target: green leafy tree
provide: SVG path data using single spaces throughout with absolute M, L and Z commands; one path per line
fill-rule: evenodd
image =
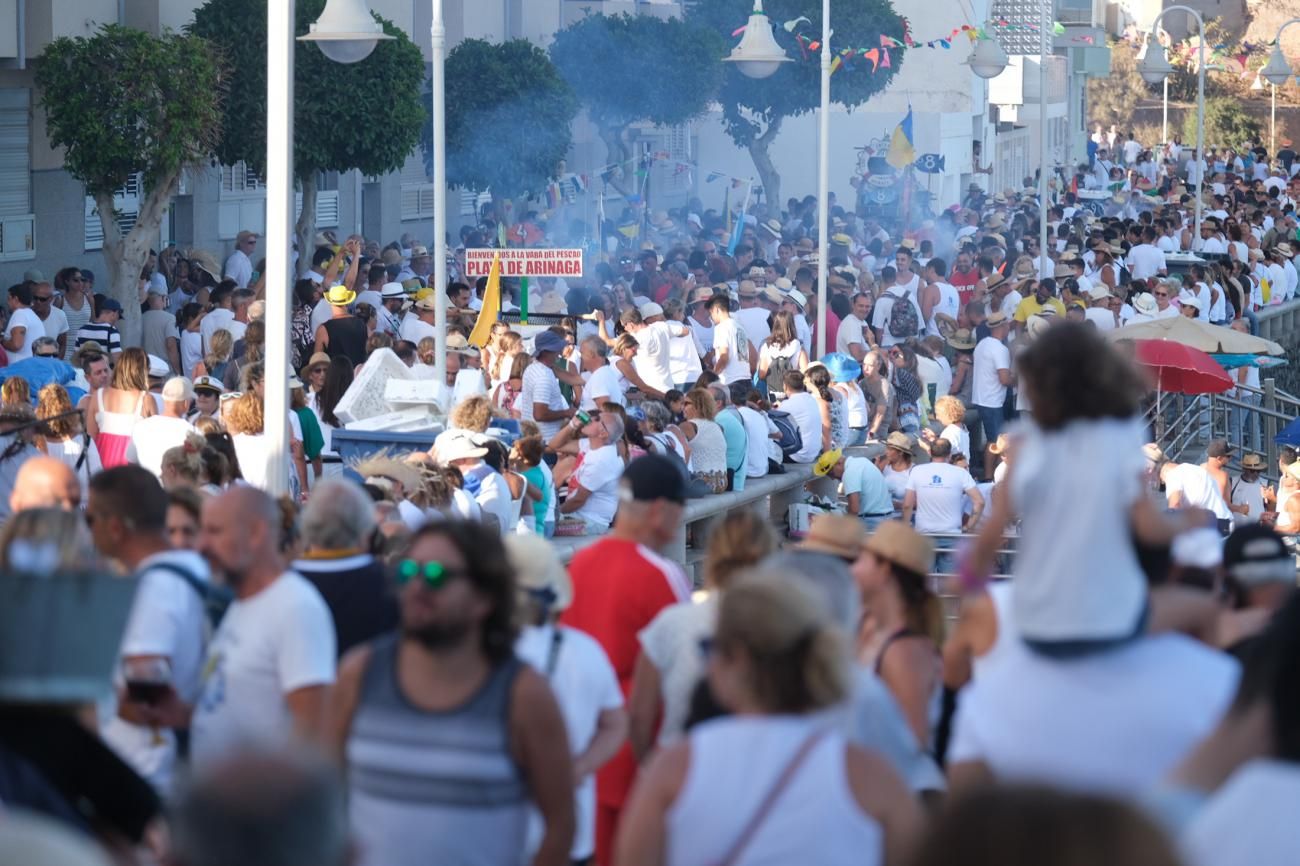
M 1265 139 L 1263 129 L 1259 120 L 1248 113 L 1239 101 L 1231 98 L 1214 98 L 1206 100 L 1205 111 L 1204 134 L 1205 146 L 1218 148 L 1227 147 L 1239 152 Z M 1183 142 L 1189 146 L 1195 147 L 1196 137 L 1196 112 L 1194 108 L 1186 113 L 1184 119 Z
M 319 172 L 359 170 L 368 175 L 378 175 L 399 169 L 417 146 L 420 126 L 426 120 L 420 97 L 425 77 L 425 65 L 419 48 L 392 22 L 375 15 L 391 39 L 380 41 L 371 56 L 356 64 L 342 64 L 331 61 L 313 44 L 296 42 L 295 62 L 294 170 L 304 201 L 296 229 L 299 250 L 310 251 L 314 234 Z M 230 97 L 225 101 L 225 131 L 214 152 L 220 162 L 229 165 L 242 160 L 263 173 L 266 160 L 266 90 L 267 0 L 208 0 L 196 13 L 188 31 L 217 45 L 228 59 L 231 71 Z M 327 0 L 296 0 L 296 33 L 304 34 L 321 13 Z M 311 263 L 309 251 L 298 260 L 303 269 Z
M 523 39 L 513 40 L 498 45 L 474 38 L 460 43 L 447 55 L 445 93 L 448 108 L 446 122 L 447 183 L 474 191 L 490 190 L 495 204 L 543 188 L 571 147 L 571 123 L 577 111 L 577 100 L 544 50 Z M 422 131 L 426 157 L 431 151 L 431 139 L 428 130 Z
M 219 135 L 226 78 L 220 58 L 203 39 L 166 32 L 160 37 L 111 24 L 90 37 L 60 38 L 50 43 L 35 64 L 37 84 L 51 144 L 65 148 L 65 169 L 86 186 L 87 194 L 94 199 L 104 228 L 104 256 L 108 269 L 107 294 L 121 302 L 126 312 L 123 332 L 129 343 L 138 344 L 140 319 L 139 275 L 156 238 L 167 204 L 176 192 L 183 169 L 207 158 Z M 145 195 L 134 227 L 124 236 L 114 218 L 113 193 L 137 172 L 143 175 Z
M 725 71 L 717 60 L 726 51 L 726 41 L 717 33 L 675 18 L 664 19 L 649 15 L 616 15 L 590 14 L 557 33 L 550 47 L 550 57 L 587 112 L 607 147 L 607 162 L 623 164 L 632 156 L 626 133 L 630 124 L 643 121 L 666 126 L 676 126 L 704 113 L 721 85 Z
M 1114 124 L 1126 129 L 1133 123 L 1134 114 L 1139 102 L 1147 94 L 1148 86 L 1137 70 L 1135 50 L 1129 42 L 1118 41 L 1111 46 L 1110 75 L 1104 78 L 1091 78 L 1086 82 L 1088 113 L 1089 119 L 1094 123 L 1101 123 L 1105 129 Z
M 768 79 L 749 79 L 731 64 L 725 64 L 724 82 L 718 96 L 727 133 L 737 145 L 749 150 L 769 201 L 781 203 L 779 174 L 768 152 L 785 119 L 815 111 L 820 105 L 820 68 L 818 52 L 808 51 L 806 57 L 795 37 L 800 33 L 813 40 L 820 39 L 822 3 L 817 0 L 767 0 L 764 5 L 778 42 L 795 62 L 786 63 Z M 905 25 L 888 0 L 832 0 L 830 15 L 833 32 L 831 50 L 880 48 L 882 35 L 902 41 Z M 831 100 L 852 111 L 886 87 L 905 58 L 905 48 L 889 48 L 891 67 L 870 72 L 870 62 L 859 53 L 831 79 Z M 687 13 L 687 23 L 697 24 L 725 38 L 747 21 L 753 6 L 752 0 L 696 0 Z M 783 24 L 803 17 L 810 23 L 790 33 Z

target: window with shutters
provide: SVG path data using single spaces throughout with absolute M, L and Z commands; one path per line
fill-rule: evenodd
M 220 166 L 220 198 L 259 197 L 265 197 L 266 193 L 265 187 L 259 175 L 245 163 L 241 161 L 231 166 Z
M 143 197 L 143 175 L 137 172 L 124 185 L 114 192 L 114 217 L 120 232 L 124 235 L 130 232 L 138 219 L 140 204 Z M 85 196 L 84 242 L 86 251 L 103 249 L 104 233 L 100 213 L 93 197 Z
M 35 258 L 34 217 L 31 198 L 30 133 L 30 89 L 0 89 L 0 261 L 26 260 Z
M 425 165 L 422 151 L 418 148 L 408 156 L 399 173 L 400 193 L 400 219 L 404 221 L 432 218 L 434 213 L 434 187 Z

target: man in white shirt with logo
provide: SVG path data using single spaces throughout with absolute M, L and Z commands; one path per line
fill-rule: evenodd
M 745 334 L 730 315 L 730 298 L 724 294 L 717 294 L 708 303 L 707 308 L 713 323 L 713 368 L 725 386 L 735 382 L 750 380 L 752 376 L 751 355 L 756 355 Z
M 104 556 L 114 558 L 140 578 L 120 647 L 121 671 L 137 674 L 136 681 L 145 682 L 150 669 L 165 671 L 171 697 L 187 705 L 199 694 L 208 626 L 203 593 L 210 574 L 204 558 L 191 551 L 171 551 L 165 534 L 169 497 L 155 477 L 140 467 L 127 465 L 105 470 L 91 478 L 86 514 L 96 546 Z M 102 735 L 107 743 L 162 794 L 170 793 L 177 743 L 169 725 L 151 725 L 151 704 L 130 700 L 127 681 L 117 675 L 118 702 L 112 715 L 102 720 Z
M 282 553 L 282 516 L 276 501 L 255 487 L 237 486 L 204 504 L 198 548 L 236 596 L 213 638 L 207 654 L 202 689 L 192 717 L 192 756 L 196 765 L 209 764 L 243 747 L 282 748 L 295 741 L 317 743 L 324 741 L 328 692 L 336 676 L 336 643 L 334 623 L 326 604 L 313 584 L 288 569 Z
M 931 443 L 931 462 L 914 467 L 910 470 L 902 510 L 902 520 L 909 523 L 915 513 L 915 528 L 921 534 L 959 535 L 968 526 L 974 527 L 978 522 L 984 507 L 984 500 L 971 474 L 967 470 L 950 464 L 952 444 L 948 440 L 940 439 Z M 968 518 L 964 513 L 965 497 L 971 498 L 972 510 Z

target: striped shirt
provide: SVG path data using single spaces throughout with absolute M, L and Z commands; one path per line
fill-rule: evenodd
M 78 349 L 86 343 L 91 342 L 96 342 L 109 354 L 119 353 L 122 349 L 120 333 L 116 327 L 107 323 L 90 322 L 80 328 L 76 333 L 75 345 Z
M 485 683 L 462 706 L 434 713 L 416 708 L 402 693 L 396 677 L 400 636 L 391 634 L 374 641 L 345 750 L 350 787 L 349 818 L 360 848 L 360 866 L 423 866 L 432 862 L 487 866 L 521 862 L 528 821 L 528 795 L 523 775 L 510 750 L 509 724 L 511 690 L 523 664 L 514 657 L 494 667 Z

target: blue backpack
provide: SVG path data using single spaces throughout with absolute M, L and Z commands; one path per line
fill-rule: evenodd
M 802 450 L 803 446 L 802 437 L 797 425 L 789 413 L 784 411 L 774 409 L 767 412 L 769 417 L 781 435 L 778 444 L 784 456 L 788 457 Z

